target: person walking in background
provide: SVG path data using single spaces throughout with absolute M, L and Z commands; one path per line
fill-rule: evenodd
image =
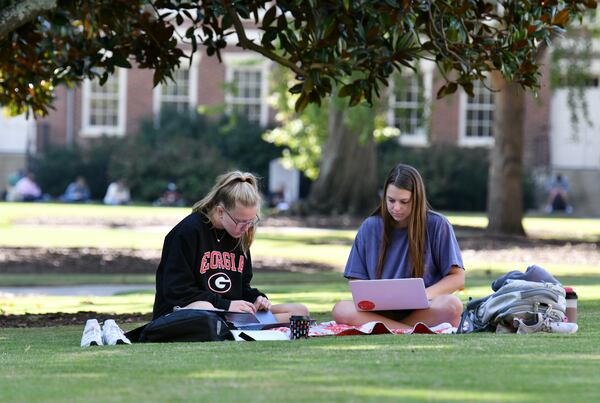
M 26 175 L 16 182 L 13 191 L 15 199 L 14 201 L 25 201 L 25 202 L 42 200 L 43 198 L 42 191 L 39 185 L 36 183 L 34 174 L 31 172 L 27 172 Z
M 573 209 L 569 202 L 568 194 L 569 192 L 569 184 L 567 178 L 560 173 L 557 173 L 550 182 L 548 186 L 548 196 L 545 208 L 546 213 L 547 212 L 565 211 L 567 213 L 571 213 Z
M 90 191 L 86 181 L 84 177 L 78 176 L 75 181 L 70 183 L 67 187 L 64 194 L 59 198 L 63 201 L 68 202 L 84 202 L 90 200 Z
M 358 311 L 352 301 L 340 301 L 334 306 L 332 314 L 336 322 L 357 326 L 373 321 L 382 322 L 391 328 L 411 328 L 420 321 L 431 327 L 446 322 L 458 327 L 462 310 L 462 303 L 458 297 L 450 294 L 463 288 L 465 276 L 461 254 L 452 226 L 444 216 L 431 210 L 427 201 L 424 183 L 418 171 L 411 166 L 400 164 L 389 171 L 383 187 L 383 198 L 373 214 L 364 221 L 358 231 L 345 268 L 344 276 L 351 281 L 358 279 L 363 280 L 423 277 L 428 298 L 432 302 L 429 309 L 394 311 Z
M 206 196 L 192 206 L 192 212 L 172 229 L 165 238 L 161 258 L 156 275 L 156 291 L 153 312 L 153 319 L 172 312 L 175 307 L 205 309 L 220 309 L 232 311 L 253 313 L 270 310 L 279 322 L 287 321 L 291 315 L 308 315 L 308 309 L 302 304 L 285 304 L 273 305 L 266 295 L 250 285 L 253 275 L 250 251 L 259 219 L 258 215 L 262 201 L 254 174 L 232 171 L 218 177 L 214 186 Z
M 111 205 L 127 205 L 130 201 L 130 191 L 125 181 L 123 180 L 119 180 L 109 184 L 106 194 L 103 200 L 104 204 Z

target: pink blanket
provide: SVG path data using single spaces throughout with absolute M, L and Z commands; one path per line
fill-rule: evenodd
M 339 324 L 334 321 L 330 321 L 311 326 L 309 332 L 309 337 L 332 336 L 367 335 L 388 334 L 450 334 L 455 333 L 457 329 L 447 322 L 433 327 L 429 327 L 422 323 L 418 323 L 411 329 L 391 329 L 381 322 L 370 322 L 360 326 L 352 326 L 343 324 Z M 273 329 L 278 330 L 289 334 L 289 329 L 285 328 Z

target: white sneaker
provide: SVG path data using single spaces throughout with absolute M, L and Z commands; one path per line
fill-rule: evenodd
M 523 322 L 521 319 L 515 318 L 514 325 L 517 329 L 517 334 L 526 334 L 540 332 L 568 334 L 572 334 L 577 332 L 578 326 L 576 323 L 551 321 L 550 318 L 543 318 L 541 314 L 538 313 L 538 317 L 536 323 L 529 325 Z
M 103 340 L 99 323 L 98 323 L 97 319 L 90 319 L 86 321 L 86 322 L 81 341 L 81 347 L 87 347 L 95 345 L 103 345 Z
M 102 339 L 105 345 L 127 344 L 131 344 L 130 340 L 125 336 L 123 331 L 119 327 L 113 319 L 109 319 L 104 321 L 102 332 Z
M 577 323 L 565 322 L 550 322 L 549 327 L 551 333 L 555 333 L 572 334 L 576 333 L 578 331 L 578 327 Z

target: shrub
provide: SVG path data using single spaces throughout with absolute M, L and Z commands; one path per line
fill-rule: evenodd
M 188 202 L 194 202 L 202 197 L 210 188 L 216 176 L 229 168 L 230 162 L 224 158 L 217 148 L 213 147 L 198 139 L 179 137 L 175 137 L 161 141 L 160 146 L 145 144 L 133 136 L 124 142 L 112 159 L 110 167 L 110 177 L 124 179 L 129 183 L 133 199 L 153 201 L 161 195 L 170 181 L 175 182 L 179 190 Z
M 379 145 L 379 176 L 382 184 L 388 171 L 396 164 L 402 162 L 413 166 L 419 170 L 425 182 L 428 200 L 434 209 L 462 211 L 485 211 L 487 198 L 488 164 L 488 150 L 480 148 L 469 148 L 469 149 L 446 145 L 435 145 L 425 148 L 412 148 L 402 147 L 392 140 Z
M 64 192 L 69 183 L 75 179 L 75 177 L 82 174 L 84 165 L 81 153 L 76 149 L 70 149 L 51 147 L 42 158 L 35 158 L 32 162 L 32 170 L 36 176 L 36 180 L 40 186 L 43 192 L 49 194 L 53 197 L 58 197 Z
M 210 189 L 217 175 L 231 169 L 253 172 L 264 179 L 260 182 L 264 192 L 268 179 L 269 162 L 280 155 L 279 148 L 262 140 L 263 128 L 240 117 L 223 117 L 217 120 L 211 120 L 202 115 L 177 112 L 166 110 L 162 112 L 159 126 L 149 119 L 141 122 L 138 132 L 123 138 L 103 137 L 94 140 L 82 147 L 72 149 L 52 148 L 44 155 L 34 160 L 33 167 L 44 192 L 56 197 L 63 193 L 67 185 L 79 175 L 85 176 L 94 199 L 102 199 L 111 179 L 124 179 L 128 182 L 134 200 L 152 202 L 161 195 L 169 182 L 175 182 L 179 190 L 190 203 L 200 199 Z
M 172 110 L 163 110 L 158 126 L 151 120 L 142 121 L 139 132 L 123 140 L 118 152 L 112 158 L 109 170 L 111 177 L 127 179 L 134 198 L 149 201 L 157 199 L 162 193 L 169 182 L 174 182 L 187 201 L 194 202 L 206 194 L 214 182 L 216 176 L 230 169 L 238 169 L 252 172 L 264 178 L 261 185 L 267 185 L 269 161 L 279 155 L 278 149 L 260 138 L 264 129 L 239 117 L 223 117 L 218 120 L 211 120 L 202 115 L 176 112 Z
M 83 151 L 83 165 L 81 174 L 85 177 L 89 185 L 92 199 L 99 200 L 103 198 L 107 189 L 109 182 L 108 171 L 111 158 L 123 140 L 119 138 L 102 136 L 91 143 Z
M 486 211 L 489 161 L 489 150 L 482 148 L 464 148 L 447 145 L 434 145 L 424 148 L 411 148 L 400 146 L 394 139 L 378 145 L 379 165 L 378 176 L 383 184 L 388 171 L 396 164 L 402 162 L 413 166 L 419 170 L 425 182 L 428 200 L 434 209 L 443 210 L 466 211 Z M 534 208 L 534 183 L 530 173 L 526 170 L 522 177 L 524 209 Z
M 44 193 L 49 194 L 53 197 L 57 197 L 64 193 L 67 186 L 78 176 L 83 176 L 86 180 L 90 189 L 92 199 L 100 199 L 104 196 L 108 183 L 107 172 L 110 159 L 121 139 L 111 138 L 104 136 L 84 146 L 71 148 L 52 147 L 42 156 L 34 158 L 32 167 L 38 181 Z
M 269 165 L 270 161 L 281 156 L 281 152 L 280 148 L 271 143 L 264 141 L 262 137 L 263 133 L 270 128 L 261 127 L 255 123 L 249 122 L 244 116 L 224 116 L 215 124 L 210 127 L 214 130 L 207 130 L 205 133 L 206 140 L 220 149 L 225 157 L 234 163 L 237 168 L 242 170 L 251 172 L 264 179 L 260 182 L 263 187 L 262 191 L 266 191 L 268 184 Z

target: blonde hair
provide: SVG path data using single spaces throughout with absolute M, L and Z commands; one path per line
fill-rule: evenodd
M 395 221 L 387 209 L 386 200 L 388 186 L 391 184 L 399 188 L 412 192 L 411 198 L 412 204 L 411 212 L 409 216 L 408 225 L 409 257 L 412 267 L 412 277 L 423 277 L 424 271 L 424 256 L 426 244 L 426 215 L 430 207 L 427 201 L 424 183 L 420 174 L 414 167 L 403 164 L 399 164 L 390 170 L 384 184 L 384 193 L 380 204 L 375 210 L 372 215 L 378 215 L 382 217 L 384 223 L 382 241 L 379 253 L 376 274 L 377 279 L 381 278 L 386 257 L 390 242 L 391 234 L 395 224 Z
M 258 187 L 258 183 L 257 179 L 253 174 L 236 170 L 218 176 L 215 184 L 206 196 L 202 199 L 194 204 L 192 208 L 192 212 L 203 214 L 210 220 L 210 214 L 216 206 L 220 205 L 228 210 L 233 210 L 238 202 L 245 207 L 258 207 L 259 214 L 262 200 Z M 241 237 L 240 242 L 244 255 L 248 251 L 253 241 L 256 228 L 253 224 Z

